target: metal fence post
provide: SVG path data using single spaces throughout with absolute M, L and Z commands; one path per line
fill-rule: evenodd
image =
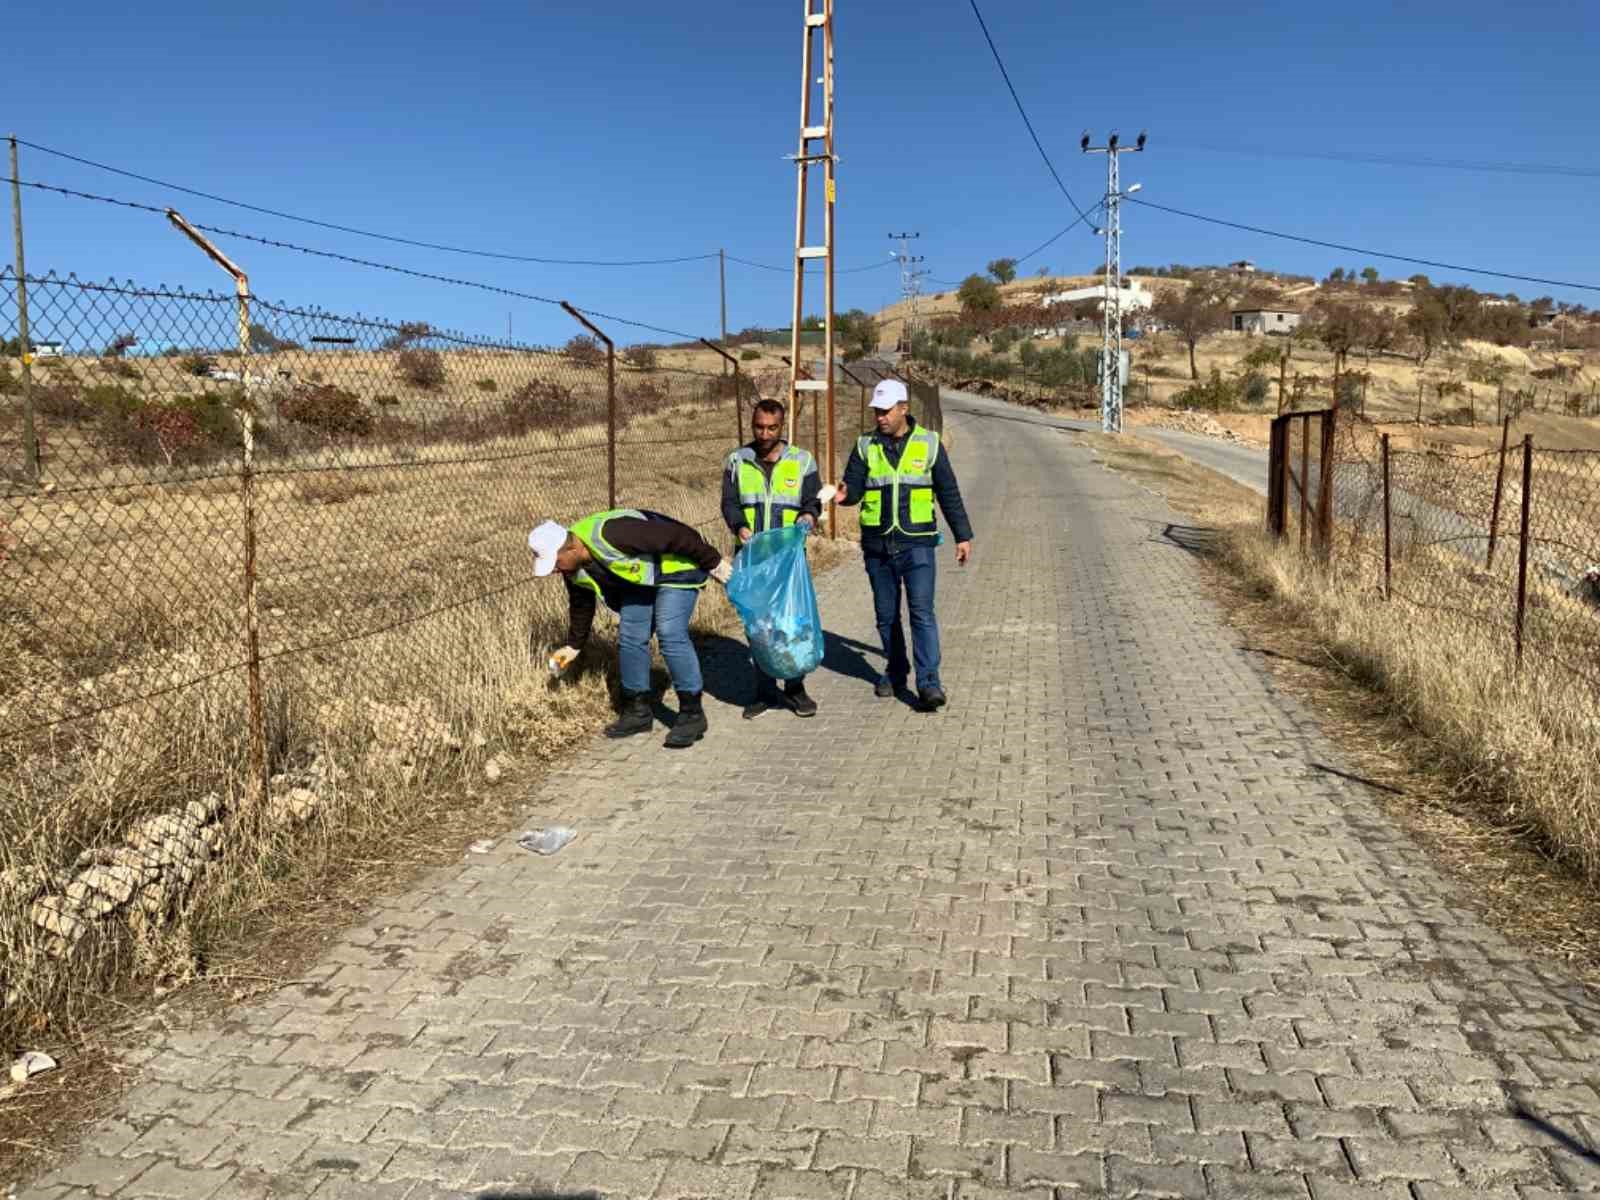
M 1390 476 L 1390 434 L 1384 433 L 1381 438 L 1383 503 L 1384 539 L 1384 596 L 1386 600 L 1391 599 L 1392 590 L 1391 585 L 1392 560 L 1391 545 L 1391 499 Z
M 1502 503 L 1504 477 L 1508 445 L 1510 417 L 1506 416 L 1503 421 L 1501 442 L 1492 508 L 1486 559 L 1486 570 L 1492 570 L 1496 550 L 1498 529 L 1498 520 Z
M 264 804 L 269 797 L 269 787 L 260 650 L 260 634 L 257 595 L 257 528 L 254 463 L 255 435 L 254 409 L 249 397 L 248 359 L 250 352 L 250 293 L 248 275 L 173 209 L 166 210 L 167 219 L 234 279 L 237 298 L 237 333 L 240 361 L 241 492 L 244 554 L 243 581 L 251 773 L 247 792 Z
M 1531 503 L 1531 486 L 1533 443 L 1533 435 L 1526 434 L 1523 445 L 1523 468 L 1518 579 L 1515 624 L 1516 666 L 1520 670 L 1523 654 L 1524 631 Z
M 1268 477 L 1267 522 L 1268 531 L 1280 541 L 1285 535 L 1286 526 L 1290 447 L 1290 426 L 1293 418 L 1279 415 L 1272 420 L 1270 427 Z
M 617 429 L 615 371 L 615 343 L 568 301 L 561 301 L 561 307 L 570 315 L 607 346 L 607 444 L 608 466 L 608 509 L 617 508 L 616 467 Z
M 744 436 L 744 427 L 742 421 L 742 405 L 740 395 L 740 370 L 738 361 L 723 348 L 705 338 L 700 338 L 701 344 L 718 354 L 724 361 L 724 377 L 726 377 L 726 366 L 732 364 L 734 407 L 736 421 L 735 446 L 742 444 Z
M 1333 516 L 1336 467 L 1336 447 L 1337 423 L 1340 407 L 1337 403 L 1322 415 L 1319 487 L 1317 510 L 1319 554 L 1325 560 L 1331 559 L 1333 544 Z
M 16 138 L 13 134 L 10 138 L 10 155 L 18 312 L 18 355 L 21 366 L 21 406 L 22 412 L 25 474 L 30 483 L 40 479 L 40 457 L 31 384 L 32 349 L 28 307 L 20 185 L 18 175 L 18 151 Z
M 1307 541 L 1307 518 L 1309 506 L 1309 448 L 1310 444 L 1309 417 L 1301 417 L 1302 443 L 1301 470 L 1299 484 L 1300 495 L 1299 516 L 1299 541 L 1301 554 L 1305 553 Z

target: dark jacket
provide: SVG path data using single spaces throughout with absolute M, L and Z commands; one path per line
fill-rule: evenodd
M 737 535 L 740 528 L 747 527 L 741 503 L 736 470 L 724 470 L 721 499 L 721 515 L 730 532 Z M 819 519 L 823 507 L 817 497 L 821 489 L 820 474 L 814 466 L 801 480 L 800 512 Z M 757 465 L 763 470 L 770 488 L 772 470 L 777 464 L 763 461 L 758 454 Z M 780 453 L 788 450 L 788 443 L 783 443 Z M 748 448 L 755 452 L 755 444 L 749 443 Z
M 942 442 L 931 471 L 933 488 L 940 508 L 955 542 L 970 541 L 974 536 L 947 452 Z M 861 534 L 863 552 L 871 554 L 888 554 L 915 547 L 928 545 L 931 539 L 894 532 L 885 533 L 863 528 Z M 860 503 L 866 493 L 867 465 L 857 445 L 852 451 L 844 472 L 843 483 L 848 497 L 840 503 L 852 506 Z M 907 438 L 916 427 L 915 419 L 909 417 L 905 436 L 895 438 L 881 432 L 875 432 L 870 436 L 881 446 L 890 463 L 898 463 L 904 451 Z
M 647 558 L 673 553 L 689 559 L 706 572 L 713 570 L 723 558 L 721 552 L 707 542 L 695 529 L 662 514 L 647 513 L 645 518 L 615 517 L 604 524 L 604 539 L 622 554 Z M 596 594 L 591 590 L 566 579 L 569 602 L 569 628 L 566 644 L 580 650 L 588 640 L 596 610 Z M 628 603 L 652 603 L 655 589 L 622 581 L 597 563 L 589 564 L 588 574 L 598 585 L 608 607 L 617 612 Z

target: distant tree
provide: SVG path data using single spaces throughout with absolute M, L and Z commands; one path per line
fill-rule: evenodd
M 1360 326 L 1359 341 L 1369 366 L 1373 353 L 1382 354 L 1392 349 L 1399 339 L 1402 331 L 1401 323 L 1392 310 L 1384 308 L 1368 310 Z
M 1017 273 L 1017 261 L 1013 258 L 998 258 L 989 262 L 986 269 L 993 278 L 1000 284 L 1009 284 L 1015 280 Z
M 268 353 L 300 349 L 299 343 L 278 336 L 265 326 L 258 323 L 253 323 L 249 326 L 248 335 L 249 347 L 252 353 Z
M 1530 304 L 1531 311 L 1537 314 L 1541 314 L 1551 312 L 1555 307 L 1555 302 L 1552 296 L 1543 296 L 1533 300 Z
M 1001 297 L 998 286 L 995 282 L 980 275 L 972 274 L 965 279 L 958 290 L 957 297 L 963 311 L 987 312 L 1000 307 Z
M 1426 274 L 1418 273 L 1409 277 L 1408 281 L 1418 288 L 1427 288 L 1431 287 L 1431 280 Z
M 136 345 L 138 341 L 137 337 L 131 333 L 124 333 L 113 339 L 103 350 L 102 357 L 106 358 L 119 359 L 129 349 Z
M 825 327 L 825 323 L 822 316 L 815 314 L 810 314 L 803 317 L 801 326 L 802 331 L 822 331 Z
M 1380 279 L 1380 275 L 1377 269 L 1371 266 L 1367 266 L 1362 270 L 1361 275 L 1364 282 L 1369 286 L 1377 284 Z
M 654 371 L 658 364 L 656 347 L 648 344 L 636 344 L 626 348 L 622 355 L 623 361 L 629 366 L 641 371 Z
M 1002 354 L 1007 353 L 1017 340 L 1019 335 L 1015 327 L 1005 326 L 994 331 L 989 340 L 991 348 L 995 353 Z
M 835 316 L 835 329 L 845 360 L 853 360 L 869 356 L 877 350 L 879 339 L 879 323 L 869 314 L 858 308 Z
M 1325 301 L 1314 308 L 1311 314 L 1310 333 L 1333 354 L 1335 371 L 1342 370 L 1350 350 L 1361 343 L 1369 310 L 1363 305 L 1339 301 Z
M 1327 278 L 1328 282 L 1336 283 L 1343 282 L 1345 278 L 1345 273 L 1343 267 L 1335 267 L 1329 274 Z
M 1206 335 L 1223 329 L 1229 320 L 1230 298 L 1225 291 L 1211 284 L 1196 282 L 1187 287 L 1163 287 L 1157 294 L 1151 310 L 1153 316 L 1176 331 L 1188 347 L 1192 380 L 1200 380 L 1195 355 L 1198 341 Z
M 1036 272 L 1037 276 L 1042 279 L 1047 277 L 1049 273 L 1049 268 L 1045 265 L 1041 265 Z
M 1412 338 L 1417 364 L 1422 367 L 1446 339 L 1447 317 L 1443 308 L 1428 289 L 1421 294 L 1412 308 L 1402 320 L 1405 331 Z

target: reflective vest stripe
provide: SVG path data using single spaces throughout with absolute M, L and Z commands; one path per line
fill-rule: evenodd
M 880 442 L 870 435 L 858 438 L 857 451 L 867 467 L 867 491 L 862 500 L 860 523 L 864 529 L 923 537 L 937 536 L 932 485 L 932 469 L 940 450 L 939 435 L 919 426 L 910 433 L 897 464 L 891 463 Z
M 623 554 L 604 539 L 604 526 L 608 520 L 620 517 L 649 520 L 647 514 L 635 509 L 616 509 L 594 514 L 575 523 L 570 530 L 590 551 L 597 565 L 619 581 L 646 587 L 660 586 L 686 588 L 704 587 L 708 577 L 705 571 L 692 561 L 675 554 L 664 554 L 658 559 Z M 574 575 L 574 583 L 590 588 L 603 596 L 602 590 L 588 568 L 580 568 Z
M 728 470 L 733 473 L 745 526 L 758 533 L 770 528 L 792 526 L 799 517 L 805 477 L 815 469 L 814 461 L 808 451 L 790 445 L 772 468 L 770 477 L 762 469 L 754 450 L 747 446 L 736 449 L 727 460 Z

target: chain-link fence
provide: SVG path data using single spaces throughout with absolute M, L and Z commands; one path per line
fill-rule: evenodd
M 1275 421 L 1269 467 L 1268 527 L 1369 580 L 1373 596 L 1420 621 L 1457 623 L 1520 661 L 1533 660 L 1600 688 L 1600 450 L 1540 448 L 1531 434 L 1515 439 L 1510 416 L 1503 420 L 1500 447 L 1480 451 L 1427 441 L 1423 431 L 1386 433 L 1358 414 L 1342 408 L 1284 415 Z M 1329 463 L 1324 494 L 1324 446 Z
M 662 510 L 726 545 L 719 509 L 722 460 L 744 438 L 755 384 L 702 347 L 632 347 L 620 354 L 582 334 L 560 350 L 450 334 L 422 322 L 388 322 L 245 298 L 44 276 L 25 280 L 31 333 L 0 366 L 0 812 L 21 822 L 47 818 L 70 869 L 0 857 L 0 903 L 33 904 L 32 921 L 62 953 L 108 912 L 169 907 L 220 840 L 219 821 L 259 801 L 287 821 L 306 819 L 337 761 L 415 772 L 431 750 L 473 737 L 473 699 L 485 686 L 481 642 L 550 618 L 557 602 L 531 578 L 526 532 L 543 515 L 566 520 L 615 505 Z M 0 271 L 0 329 L 17 332 L 21 292 L 15 274 Z

